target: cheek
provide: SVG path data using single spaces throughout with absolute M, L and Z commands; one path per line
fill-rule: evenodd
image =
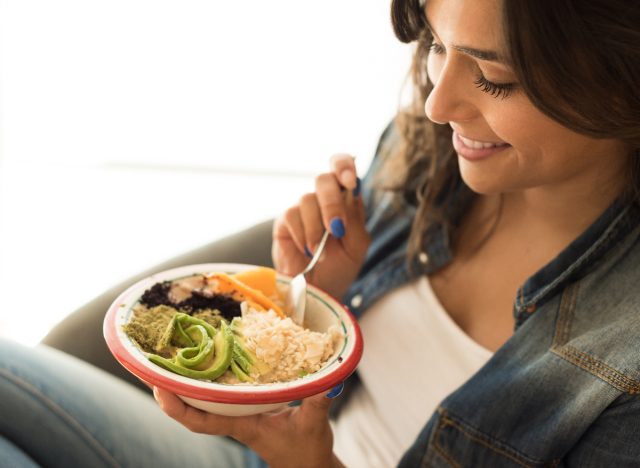
M 535 111 L 528 104 L 527 100 L 518 95 L 514 95 L 503 101 L 499 101 L 499 106 L 495 106 L 496 102 L 495 98 L 490 97 L 493 110 L 484 112 L 485 120 L 497 137 L 517 148 L 523 149 L 528 147 L 540 145 L 541 139 L 545 138 L 546 131 L 542 127 Z
M 530 142 L 527 136 L 526 126 L 516 120 L 507 118 L 505 116 L 506 114 L 498 114 L 492 120 L 487 119 L 487 122 L 493 132 L 499 139 L 504 141 L 515 147 L 519 147 Z

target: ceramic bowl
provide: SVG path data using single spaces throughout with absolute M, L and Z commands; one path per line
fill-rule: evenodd
M 355 369 L 362 355 L 363 343 L 360 329 L 353 315 L 337 300 L 316 287 L 309 286 L 307 296 L 307 307 L 304 326 L 314 331 L 323 332 L 336 323 L 343 333 L 342 341 L 335 347 L 335 352 L 322 368 L 316 372 L 289 382 L 262 384 L 243 384 L 233 385 L 193 379 L 173 373 L 150 362 L 145 355 L 123 331 L 123 325 L 128 322 L 133 309 L 144 292 L 156 283 L 195 275 L 222 272 L 230 274 L 257 267 L 253 265 L 219 263 L 184 266 L 154 274 L 134 284 L 117 298 L 106 313 L 103 329 L 107 345 L 114 356 L 128 371 L 144 381 L 177 394 L 181 399 L 190 405 L 211 413 L 233 416 L 248 415 L 277 410 L 295 401 L 329 390 L 346 379 Z M 277 282 L 288 283 L 291 279 L 278 274 Z

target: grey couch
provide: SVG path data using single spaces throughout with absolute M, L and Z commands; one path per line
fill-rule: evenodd
M 53 328 L 41 342 L 44 344 L 80 358 L 147 391 L 147 387 L 130 374 L 115 360 L 106 346 L 102 333 L 102 322 L 107 309 L 120 293 L 132 284 L 153 273 L 180 266 L 191 264 L 215 262 L 244 263 L 268 266 L 272 266 L 271 249 L 273 220 L 268 220 L 233 235 L 213 242 L 200 248 L 164 262 L 115 286 L 71 314 Z

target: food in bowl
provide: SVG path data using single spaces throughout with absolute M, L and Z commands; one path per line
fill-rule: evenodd
M 341 329 L 334 324 L 325 331 L 312 331 L 294 323 L 288 315 L 283 299 L 285 285 L 278 285 L 276 271 L 269 268 L 259 267 L 232 274 L 217 272 L 199 274 L 158 282 L 146 290 L 132 310 L 131 318 L 123 327 L 124 331 L 146 355 L 151 362 L 174 373 L 190 378 L 235 385 L 248 384 L 263 384 L 291 381 L 317 372 L 333 355 L 336 347 L 343 338 Z
M 216 313 L 209 316 L 206 294 L 200 294 L 197 287 L 186 286 L 184 291 L 176 287 L 170 295 L 172 285 L 177 286 L 176 280 L 191 278 L 197 283 L 201 276 L 209 276 L 213 273 L 224 273 L 261 292 L 261 296 L 247 298 L 246 291 L 234 290 L 231 294 L 259 310 L 255 317 L 272 320 L 266 298 L 282 309 L 283 317 L 278 316 L 277 308 L 273 311 L 278 318 L 286 318 L 286 308 L 282 307 L 282 296 L 292 278 L 271 271 L 258 271 L 255 265 L 228 263 L 209 263 L 183 266 L 155 273 L 133 284 L 119 295 L 110 306 L 105 316 L 103 327 L 106 344 L 117 361 L 131 373 L 148 384 L 162 388 L 175 394 L 187 404 L 210 413 L 231 416 L 241 416 L 279 410 L 294 401 L 328 391 L 349 377 L 355 370 L 362 356 L 363 342 L 361 331 L 355 318 L 345 305 L 313 285 L 308 285 L 304 329 L 313 332 L 332 335 L 333 353 L 317 370 L 301 377 L 295 374 L 293 380 L 268 382 L 263 379 L 233 384 L 225 383 L 221 377 L 215 380 L 191 378 L 170 371 L 150 361 L 145 346 L 154 354 L 153 344 L 166 329 L 168 322 L 176 312 L 170 311 L 169 318 L 162 319 L 160 314 L 155 315 L 157 322 L 150 320 L 144 324 L 147 330 L 157 330 L 149 335 L 150 339 L 144 346 L 125 332 L 145 293 L 149 290 L 148 307 L 167 306 L 178 310 L 191 307 L 190 316 L 205 320 L 215 320 Z M 243 335 L 251 334 L 251 330 L 238 307 L 237 301 L 229 301 L 215 306 L 223 316 L 228 313 L 240 314 L 244 326 Z M 235 375 L 227 369 L 226 376 L 234 379 Z M 229 327 L 235 316 L 225 319 Z M 278 324 L 283 325 L 282 321 L 273 321 Z M 137 339 L 143 341 L 143 334 Z

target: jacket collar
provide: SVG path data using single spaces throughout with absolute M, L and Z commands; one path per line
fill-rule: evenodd
M 630 202 L 625 197 L 619 197 L 580 235 L 555 258 L 529 278 L 519 289 L 514 306 L 517 327 L 524 322 L 528 316 L 566 285 L 584 276 L 592 269 L 599 259 L 615 246 L 636 227 L 640 226 L 640 203 Z M 443 225 L 435 225 L 426 237 L 425 251 L 430 260 L 427 266 L 414 263 L 413 267 L 416 272 L 430 273 L 436 271 L 452 261 L 449 233 Z M 463 182 L 456 190 L 455 203 L 450 209 L 454 221 L 464 214 L 474 196 Z
M 640 204 L 631 202 L 619 197 L 579 236 L 554 259 L 530 277 L 520 289 L 516 300 L 514 314 L 518 315 L 525 311 L 532 312 L 569 283 L 575 281 L 584 276 L 592 270 L 597 262 L 614 247 L 618 245 L 632 230 L 640 225 Z

